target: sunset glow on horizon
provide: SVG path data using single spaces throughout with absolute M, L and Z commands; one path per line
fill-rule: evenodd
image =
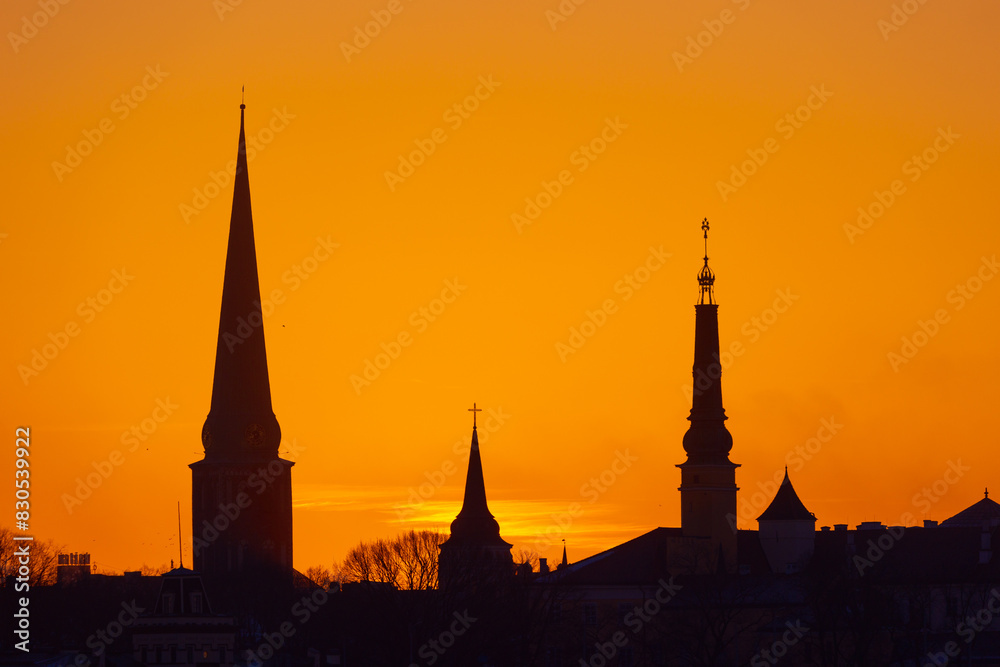
M 32 427 L 32 531 L 115 572 L 178 559 L 176 503 L 181 502 L 184 562 L 191 560 L 191 469 L 203 454 L 200 433 L 210 406 L 243 86 L 255 239 L 272 402 L 292 471 L 295 567 L 328 566 L 359 542 L 424 528 L 446 533 L 462 502 L 475 401 L 489 506 L 506 541 L 545 558 L 579 560 L 662 526 L 680 526 L 679 487 L 691 396 L 697 275 L 704 255 L 701 220 L 709 219 L 708 255 L 717 279 L 723 393 L 737 470 L 739 529 L 755 529 L 785 470 L 819 526 L 947 519 L 1000 484 L 992 419 L 1000 394 L 998 219 L 1000 6 L 986 1 L 797 3 L 720 0 L 711 3 L 351 0 L 337 3 L 188 0 L 160 3 L 11 1 L 0 10 L 6 41 L 2 121 L 8 208 L 0 233 L 1 272 L 9 296 L 1 395 L 6 432 Z

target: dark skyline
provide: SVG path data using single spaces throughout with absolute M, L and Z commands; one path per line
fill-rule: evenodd
M 508 8 L 408 4 L 363 47 L 357 34 L 386 4 L 282 7 L 183 2 L 160 8 L 64 5 L 42 26 L 28 27 L 41 9 L 35 1 L 7 3 L 0 16 L 8 37 L 4 137 L 12 156 L 2 174 L 12 196 L 0 246 L 15 322 L 7 331 L 3 393 L 11 428 L 28 423 L 41 435 L 33 528 L 115 572 L 176 559 L 176 501 L 191 525 L 189 464 L 202 457 L 200 434 L 211 407 L 231 198 L 235 107 L 246 83 L 248 156 L 272 404 L 283 430 L 279 454 L 294 461 L 294 557 L 300 569 L 341 559 L 358 540 L 390 536 L 412 527 L 446 530 L 460 506 L 469 442 L 466 408 L 476 400 L 491 503 L 508 542 L 558 560 L 565 537 L 575 560 L 659 526 L 677 526 L 682 512 L 674 478 L 688 413 L 695 274 L 703 248 L 690 226 L 712 220 L 712 267 L 719 275 L 719 321 L 729 429 L 737 444 L 738 525 L 749 529 L 789 467 L 795 489 L 820 524 L 943 520 L 979 500 L 991 481 L 993 443 L 973 415 L 990 413 L 996 401 L 996 207 L 991 196 L 996 135 L 992 35 L 996 9 L 988 3 L 921 8 L 891 31 L 895 2 L 816 8 L 732 1 L 710 8 L 588 3 L 557 20 L 558 5 L 516 3 Z M 576 501 L 586 509 L 563 529 L 569 506 Z M 610 486 L 608 470 L 636 459 Z

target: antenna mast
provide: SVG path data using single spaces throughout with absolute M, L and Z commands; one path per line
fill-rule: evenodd
M 177 505 L 178 527 L 178 538 L 179 558 L 180 568 L 183 568 L 183 550 L 182 546 L 181 525 L 180 504 L 178 500 Z

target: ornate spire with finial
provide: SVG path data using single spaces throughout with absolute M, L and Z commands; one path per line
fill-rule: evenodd
M 739 466 L 728 459 L 734 441 L 725 424 L 727 417 L 724 409 L 721 385 L 722 365 L 720 358 L 718 306 L 714 299 L 713 288 L 715 277 L 708 265 L 707 238 L 710 224 L 706 217 L 701 224 L 705 245 L 704 264 L 698 276 L 701 297 L 695 307 L 695 334 L 692 395 L 692 407 L 688 418 L 690 426 L 683 438 L 683 447 L 688 459 L 681 465 L 681 525 L 684 536 L 711 538 L 720 555 L 715 567 L 731 573 L 736 565 L 736 532 L 728 521 L 737 515 L 735 469 Z
M 715 277 L 708 264 L 707 243 L 707 237 L 710 226 L 707 218 L 704 218 L 701 225 L 704 235 L 705 251 L 704 260 L 704 264 L 698 275 L 698 280 L 700 287 L 700 293 L 699 304 L 714 304 L 714 297 L 713 288 Z
M 701 288 L 700 302 L 696 304 L 695 353 L 693 372 L 692 410 L 688 418 L 692 425 L 684 437 L 684 447 L 688 455 L 702 463 L 708 459 L 729 466 L 728 453 L 732 446 L 732 438 L 724 424 L 727 419 L 723 405 L 721 386 L 722 367 L 720 361 L 720 353 L 717 310 L 719 305 L 714 301 L 713 288 L 715 277 L 708 265 L 707 242 L 709 224 L 706 217 L 702 222 L 705 244 L 704 265 L 698 277 Z

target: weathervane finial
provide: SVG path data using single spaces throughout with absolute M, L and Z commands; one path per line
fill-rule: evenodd
M 710 226 L 707 218 L 704 218 L 701 225 L 703 232 L 705 247 L 704 264 L 698 276 L 698 280 L 701 290 L 699 302 L 700 305 L 709 304 L 714 304 L 713 286 L 715 277 L 708 265 L 707 242 L 707 237 Z
M 244 84 L 241 89 L 241 103 L 240 107 L 241 109 L 245 109 L 245 84 Z

